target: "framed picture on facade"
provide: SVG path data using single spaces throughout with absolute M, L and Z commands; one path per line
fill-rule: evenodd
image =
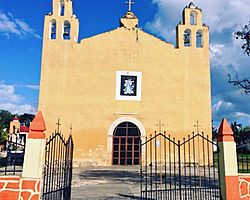
M 142 77 L 142 73 L 140 72 L 122 71 L 117 71 L 116 74 L 116 100 L 128 100 L 141 101 L 141 89 Z

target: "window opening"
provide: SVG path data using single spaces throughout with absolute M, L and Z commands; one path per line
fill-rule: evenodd
M 197 13 L 193 11 L 190 13 L 190 25 L 197 25 Z
M 203 47 L 203 43 L 202 45 L 203 42 L 202 39 L 203 41 L 202 36 L 202 32 L 200 29 L 198 32 L 197 30 L 196 37 L 196 47 L 201 48 Z
M 70 22 L 69 21 L 65 21 L 64 23 L 63 34 L 63 39 L 68 40 L 70 39 L 70 30 L 71 32 L 70 28 L 71 30 Z
M 190 47 L 191 45 L 191 30 L 187 29 L 186 31 L 185 29 L 184 36 L 184 46 L 186 47 Z
M 54 39 L 56 39 L 56 21 L 54 20 L 53 19 L 50 23 L 50 34 L 49 38 L 53 40 Z
M 65 12 L 65 5 L 64 1 L 61 1 L 59 4 L 59 16 L 64 16 Z

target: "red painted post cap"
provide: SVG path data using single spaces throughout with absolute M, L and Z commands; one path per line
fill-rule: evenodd
M 37 139 L 45 139 L 45 137 L 46 137 L 44 132 L 46 129 L 45 122 L 41 111 L 39 111 L 36 115 L 32 122 L 31 121 L 29 136 L 28 134 L 28 138 Z
M 19 119 L 15 114 L 15 118 L 14 116 L 13 121 L 16 120 L 14 121 L 19 121 Z
M 227 120 L 225 119 L 227 118 L 223 118 L 223 119 L 220 125 L 218 132 L 218 142 L 227 142 L 234 141 L 233 132 Z

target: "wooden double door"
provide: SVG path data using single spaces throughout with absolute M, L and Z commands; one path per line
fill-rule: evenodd
M 113 140 L 113 155 L 112 164 L 115 165 L 139 165 L 140 163 L 141 152 L 140 145 L 141 134 L 139 128 L 134 124 L 130 122 L 124 122 L 120 124 L 119 124 L 114 131 Z

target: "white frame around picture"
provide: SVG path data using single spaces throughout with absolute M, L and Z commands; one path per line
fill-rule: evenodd
M 141 101 L 141 92 L 142 78 L 142 74 L 141 72 L 123 71 L 117 71 L 116 74 L 116 100 L 120 100 L 137 101 Z M 126 96 L 120 95 L 121 83 L 121 76 L 123 75 L 132 76 L 136 76 L 137 78 L 136 92 L 136 96 Z

